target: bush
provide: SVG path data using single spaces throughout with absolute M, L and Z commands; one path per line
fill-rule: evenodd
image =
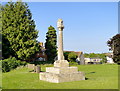
M 20 61 L 20 65 L 24 66 L 28 64 L 27 63 L 26 61 L 22 61 L 18 60 Z
M 78 63 L 76 62 L 69 62 L 70 65 L 78 65 Z
M 9 64 L 10 69 L 13 69 L 18 68 L 16 67 L 20 65 L 17 63 L 17 61 L 15 57 L 13 57 L 6 59 L 8 62 L 8 66 Z
M 2 60 L 2 72 L 9 72 L 10 70 L 10 68 L 7 61 L 6 60 Z
M 75 62 L 76 58 L 77 58 L 77 54 L 73 52 L 71 52 L 70 54 L 69 52 L 68 58 L 70 62 Z
M 65 61 L 66 60 L 70 61 L 69 60 L 68 57 L 69 53 L 72 53 L 70 52 L 66 52 L 68 51 L 64 52 Z
M 24 66 L 28 63 L 24 62 L 23 62 L 19 60 L 18 60 L 14 57 L 10 57 L 10 58 L 2 60 L 2 72 L 8 72 L 13 69 L 17 68 L 19 66 L 24 65 Z

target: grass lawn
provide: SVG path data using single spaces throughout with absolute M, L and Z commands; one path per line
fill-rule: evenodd
M 39 74 L 35 73 L 28 72 L 31 70 L 27 68 L 22 68 L 14 70 L 11 70 L 13 71 L 7 73 L 3 73 L 2 78 L 2 88 L 5 89 L 118 89 L 118 65 L 111 65 L 105 64 L 103 65 L 77 65 L 77 66 L 79 69 L 79 71 L 84 71 L 86 76 L 87 80 L 77 81 L 71 82 L 57 83 L 53 83 L 42 81 L 39 80 Z M 42 66 L 42 71 L 45 71 L 45 66 Z

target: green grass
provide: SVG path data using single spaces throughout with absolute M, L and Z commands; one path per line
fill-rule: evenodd
M 0 60 L 0 89 L 1 91 L 2 83 L 2 62 Z
M 77 66 L 79 69 L 79 71 L 84 71 L 86 76 L 87 80 L 76 81 L 72 82 L 56 83 L 52 83 L 39 80 L 39 74 L 35 73 L 28 72 L 31 70 L 27 68 L 22 68 L 14 70 L 11 70 L 13 71 L 7 73 L 3 73 L 2 80 L 3 80 L 2 83 L 3 89 L 118 89 L 118 65 L 77 65 Z M 45 71 L 45 66 L 42 66 L 42 71 Z
M 2 70 L 0 70 L 0 90 L 2 86 Z

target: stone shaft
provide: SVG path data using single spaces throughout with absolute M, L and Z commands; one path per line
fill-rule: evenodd
M 59 29 L 58 42 L 58 60 L 64 60 L 63 49 L 63 29 L 61 28 L 57 28 Z

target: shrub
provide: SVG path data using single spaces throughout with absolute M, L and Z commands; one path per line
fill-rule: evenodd
M 24 66 L 28 64 L 27 63 L 26 61 L 22 61 L 18 60 L 20 61 L 20 65 Z
M 73 52 L 71 52 L 70 54 L 69 52 L 68 58 L 70 61 L 71 62 L 75 62 L 76 58 L 77 58 L 77 54 Z
M 66 60 L 70 61 L 69 60 L 68 57 L 69 53 L 72 53 L 70 52 L 66 52 L 68 51 L 64 52 L 65 61 Z
M 2 60 L 2 72 L 9 72 L 10 70 L 10 68 L 7 61 L 6 60 Z
M 78 65 L 78 63 L 76 62 L 69 62 L 70 65 Z
M 8 62 L 8 66 L 9 64 L 10 69 L 13 69 L 18 68 L 16 67 L 20 65 L 17 63 L 17 61 L 15 57 L 13 57 L 6 59 Z
M 2 60 L 2 72 L 8 72 L 13 69 L 17 68 L 19 66 L 24 65 L 25 66 L 27 64 L 24 60 L 23 62 L 19 60 L 18 60 L 14 57 L 10 57 L 10 58 Z

